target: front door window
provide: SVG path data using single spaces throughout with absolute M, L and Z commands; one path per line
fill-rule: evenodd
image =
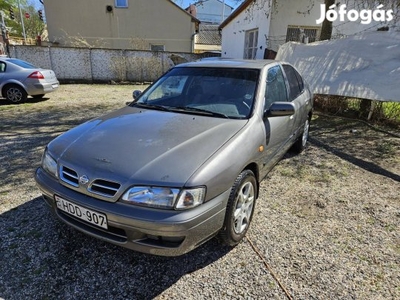
M 267 110 L 273 102 L 282 101 L 288 101 L 287 93 L 287 89 L 285 81 L 281 67 L 277 65 L 277 66 L 273 67 L 268 70 L 267 79 L 265 98 L 265 103 L 264 110 Z

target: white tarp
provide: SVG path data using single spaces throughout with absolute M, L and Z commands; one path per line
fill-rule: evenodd
M 400 32 L 370 32 L 341 39 L 304 44 L 289 42 L 280 47 L 276 59 L 286 61 L 294 65 L 306 79 L 315 93 L 371 99 L 372 100 L 400 102 Z

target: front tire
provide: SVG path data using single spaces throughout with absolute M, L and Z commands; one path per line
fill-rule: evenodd
M 25 90 L 21 87 L 17 85 L 10 85 L 5 88 L 5 92 L 4 93 L 6 98 L 9 102 L 16 103 L 25 102 L 27 98 L 27 94 Z
M 226 245 L 233 246 L 237 245 L 244 237 L 250 225 L 254 211 L 256 201 L 257 185 L 255 177 L 252 171 L 248 170 L 244 170 L 237 178 L 231 190 L 229 198 L 223 227 L 220 232 L 220 236 L 222 240 Z
M 309 131 L 310 125 L 308 118 L 304 124 L 304 125 L 302 134 L 294 144 L 293 146 L 293 150 L 297 153 L 301 153 L 306 147 L 309 135 Z

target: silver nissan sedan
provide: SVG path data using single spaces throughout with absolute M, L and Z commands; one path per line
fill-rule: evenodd
M 250 225 L 259 191 L 259 183 L 280 159 L 290 147 L 300 153 L 306 146 L 313 107 L 313 97 L 307 84 L 297 71 L 290 64 L 269 60 L 238 60 L 216 59 L 181 64 L 171 69 L 142 93 L 135 90 L 133 102 L 123 108 L 87 122 L 61 135 L 48 144 L 44 152 L 41 166 L 36 170 L 35 178 L 45 201 L 57 217 L 69 225 L 85 233 L 100 239 L 141 252 L 166 256 L 178 256 L 190 251 L 217 235 L 226 245 L 234 246 L 242 240 Z

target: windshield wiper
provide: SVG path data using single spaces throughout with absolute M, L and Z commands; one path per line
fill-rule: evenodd
M 212 116 L 225 118 L 229 119 L 230 117 L 225 114 L 204 109 L 189 106 L 186 106 L 182 107 L 171 107 L 172 110 L 177 110 L 186 111 L 197 112 L 208 115 Z
M 131 106 L 135 106 L 145 108 L 152 108 L 165 111 L 170 111 L 170 107 L 165 106 L 161 105 L 152 104 L 142 103 L 134 102 L 136 103 L 132 103 Z

